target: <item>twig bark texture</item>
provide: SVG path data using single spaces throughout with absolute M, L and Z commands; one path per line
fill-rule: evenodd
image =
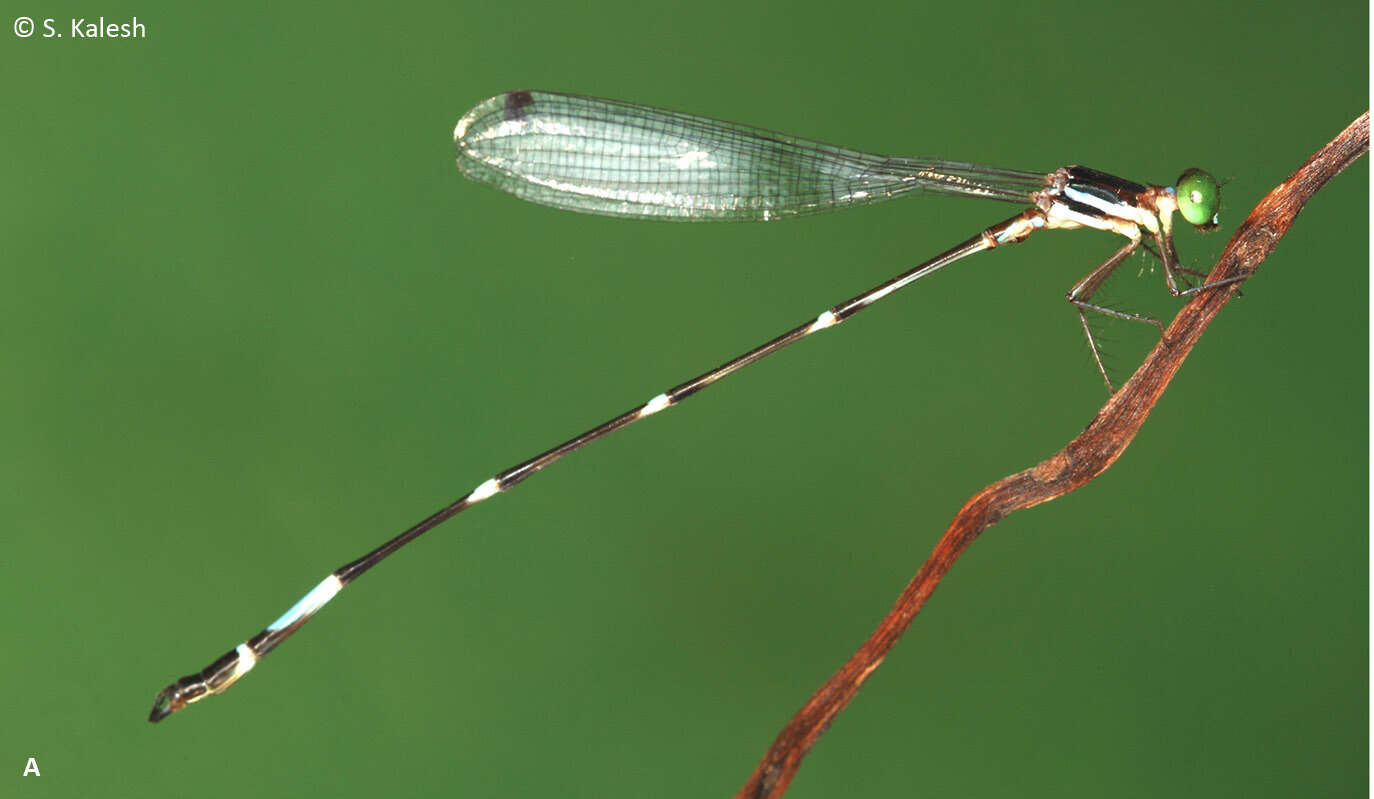
M 840 669 L 821 686 L 785 726 L 738 794 L 736 799 L 773 799 L 782 795 L 798 771 L 803 758 L 897 642 L 956 559 L 980 533 L 1010 513 L 1060 497 L 1082 486 L 1103 472 L 1124 452 L 1205 328 L 1241 286 L 1239 282 L 1198 294 L 1178 313 L 1161 340 L 1128 382 L 1106 402 L 1086 429 L 1061 450 L 1033 467 L 1009 476 L 981 490 L 963 505 L 925 562 L 870 637 Z M 1367 111 L 1270 193 L 1254 209 L 1231 239 L 1207 281 L 1217 281 L 1236 275 L 1253 275 L 1315 192 L 1369 149 L 1369 115 Z

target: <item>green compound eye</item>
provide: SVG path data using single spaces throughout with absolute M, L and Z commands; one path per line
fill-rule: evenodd
M 1191 225 L 1204 228 L 1217 226 L 1220 185 L 1214 177 L 1202 169 L 1190 168 L 1179 177 L 1176 186 L 1177 199 L 1180 213 Z

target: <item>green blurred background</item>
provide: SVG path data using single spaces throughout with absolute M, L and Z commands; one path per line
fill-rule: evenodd
M 1186 261 L 1208 266 L 1253 204 L 1368 105 L 1366 3 L 1251 4 L 706 2 L 431 4 L 398 9 L 109 3 L 98 8 L 12 7 L 10 16 L 140 18 L 146 41 L 6 38 L 0 59 L 10 98 L 4 122 L 3 450 L 5 511 L 0 743 L 10 796 L 475 796 L 696 797 L 733 795 L 782 724 L 872 630 L 967 495 L 1052 453 L 1088 422 L 1105 397 L 1063 292 L 1119 243 L 1100 233 L 1053 234 L 961 264 L 835 331 L 775 357 L 680 408 L 584 452 L 444 527 L 363 579 L 235 689 L 153 727 L 144 720 L 155 691 L 261 629 L 329 571 L 512 464 L 849 297 L 1013 212 L 978 202 L 918 200 L 773 225 L 680 225 L 599 219 L 534 207 L 465 181 L 453 166 L 450 129 L 465 109 L 496 91 L 531 86 L 622 98 L 761 125 L 874 151 L 960 158 L 1032 170 L 1077 162 L 1153 183 L 1200 164 L 1227 179 L 1222 233 L 1178 237 Z M 1260 274 L 1212 326 L 1125 457 L 1084 491 L 1003 521 L 972 546 L 898 647 L 808 758 L 790 796 L 1359 796 L 1367 792 L 1368 159 L 1317 195 Z M 1127 270 L 1142 303 L 1175 308 L 1143 258 Z M 1150 342 L 1125 331 L 1114 353 L 1128 371 Z M 33 755 L 43 778 L 17 776 Z

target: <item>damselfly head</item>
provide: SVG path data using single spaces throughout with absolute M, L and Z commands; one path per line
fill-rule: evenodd
M 1190 168 L 1181 174 L 1175 187 L 1179 212 L 1187 222 L 1202 230 L 1215 229 L 1219 223 L 1218 217 L 1220 184 L 1210 173 L 1198 168 Z

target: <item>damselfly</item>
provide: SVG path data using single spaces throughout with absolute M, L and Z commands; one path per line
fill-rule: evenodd
M 1085 314 L 1089 311 L 1163 327 L 1154 319 L 1093 304 L 1093 296 L 1108 276 L 1149 236 L 1171 294 L 1184 297 L 1240 278 L 1181 289 L 1177 271 L 1197 274 L 1178 265 L 1171 232 L 1174 211 L 1199 229 L 1216 227 L 1220 185 L 1205 170 L 1187 169 L 1173 187 L 1146 186 L 1079 165 L 1046 173 L 998 168 L 963 162 L 875 155 L 748 126 L 628 103 L 550 92 L 512 91 L 484 100 L 461 118 L 454 131 L 458 166 L 467 176 L 534 202 L 598 215 L 689 221 L 768 221 L 915 194 L 960 195 L 1030 206 L 939 255 L 706 372 L 481 483 L 475 489 L 364 556 L 337 569 L 272 624 L 201 671 L 178 680 L 158 693 L 149 717 L 155 723 L 190 703 L 226 690 L 353 580 L 422 534 L 473 505 L 510 488 L 568 454 L 619 429 L 676 404 L 722 378 L 813 333 L 832 327 L 898 290 L 967 255 L 1023 240 L 1040 229 L 1092 228 L 1121 234 L 1128 241 L 1069 290 L 1066 298 L 1076 309 L 1100 373 L 1112 389 Z

